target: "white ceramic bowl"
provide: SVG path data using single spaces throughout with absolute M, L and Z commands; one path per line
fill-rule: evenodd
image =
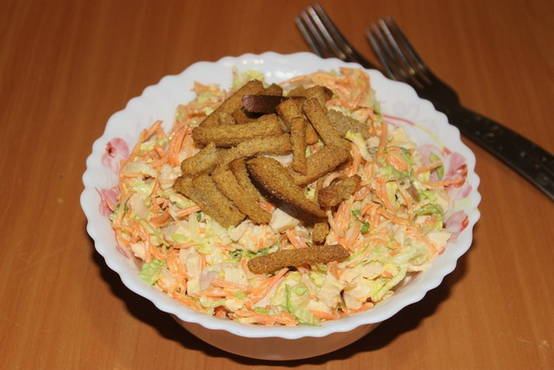
M 273 360 L 286 360 L 306 358 L 330 352 L 350 344 L 369 332 L 379 323 L 389 318 L 406 306 L 422 299 L 427 292 L 440 284 L 444 277 L 454 269 L 458 258 L 469 249 L 472 241 L 472 230 L 480 215 L 477 207 L 480 201 L 480 195 L 477 190 L 479 179 L 475 172 L 475 156 L 461 141 L 458 129 L 449 124 L 445 115 L 436 111 L 430 102 L 418 98 L 414 90 L 406 84 L 389 80 L 376 70 L 367 70 L 387 121 L 404 127 L 415 142 L 440 152 L 447 165 L 447 172 L 453 173 L 467 170 L 467 180 L 463 187 L 452 190 L 453 203 L 447 213 L 447 225 L 458 237 L 450 241 L 444 252 L 436 258 L 428 270 L 419 274 L 387 300 L 367 311 L 315 327 L 310 326 L 288 327 L 267 327 L 248 325 L 220 319 L 190 310 L 141 280 L 132 258 L 117 246 L 101 200 L 114 194 L 109 190 L 117 184 L 117 162 L 125 156 L 135 143 L 140 132 L 156 120 L 163 119 L 165 130 L 171 127 L 177 105 L 191 100 L 194 96 L 191 90 L 194 81 L 205 83 L 217 83 L 224 87 L 230 87 L 232 67 L 236 67 L 240 70 L 255 69 L 263 72 L 268 82 L 276 82 L 318 70 L 333 70 L 343 66 L 361 68 L 356 64 L 342 62 L 336 59 L 322 59 L 310 53 L 284 55 L 268 52 L 260 55 L 246 54 L 239 57 L 225 57 L 216 62 L 197 62 L 179 74 L 162 78 L 158 84 L 147 87 L 141 95 L 130 100 L 124 109 L 112 115 L 108 121 L 103 136 L 94 142 L 92 152 L 86 162 L 86 170 L 83 176 L 84 190 L 81 195 L 81 205 L 88 220 L 87 231 L 94 241 L 96 249 L 129 289 L 153 302 L 160 310 L 171 314 L 189 331 L 201 339 L 223 350 L 248 357 Z

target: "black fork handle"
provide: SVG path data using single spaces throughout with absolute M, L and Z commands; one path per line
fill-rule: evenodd
M 448 116 L 451 123 L 460 129 L 462 134 L 488 151 L 516 171 L 548 196 L 554 202 L 554 156 L 550 153 L 514 131 L 478 113 L 462 107 L 456 109 L 437 107 Z

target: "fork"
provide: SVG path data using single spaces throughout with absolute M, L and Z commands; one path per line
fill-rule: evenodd
M 392 18 L 388 17 L 374 24 L 367 30 L 366 34 L 374 51 L 384 68 L 386 74 L 389 78 L 409 83 L 420 96 L 431 101 L 438 110 L 446 114 L 451 122 L 467 137 L 488 151 L 520 174 L 543 192 L 554 202 L 554 157 L 547 151 L 510 129 L 480 114 L 463 107 L 460 103 L 457 93 L 449 86 L 435 76 L 419 56 L 408 40 Z M 378 69 L 359 53 L 346 39 L 321 6 L 316 3 L 302 11 L 295 19 L 295 23 L 307 43 L 314 52 L 321 57 L 335 57 L 347 62 L 355 62 L 366 68 Z
M 319 3 L 317 3 L 300 12 L 300 15 L 295 18 L 295 22 L 300 32 L 311 49 L 318 55 L 324 58 L 333 56 L 346 62 L 355 62 L 366 68 L 378 69 L 375 65 L 371 63 L 356 50 L 338 29 Z
M 414 87 L 418 95 L 431 101 L 439 111 L 444 113 L 449 117 L 449 121 L 454 125 L 467 137 L 494 155 L 506 164 L 511 167 L 546 194 L 550 199 L 554 201 L 554 156 L 550 153 L 512 130 L 480 114 L 463 107 L 456 92 L 449 86 L 434 75 L 429 67 L 425 64 L 394 20 L 389 16 L 373 24 L 367 29 L 366 33 L 372 48 L 385 70 L 386 75 L 390 78 L 408 83 Z

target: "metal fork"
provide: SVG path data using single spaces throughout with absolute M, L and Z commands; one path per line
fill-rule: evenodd
M 420 57 L 392 18 L 388 17 L 371 26 L 367 31 L 367 35 L 374 51 L 383 66 L 388 77 L 411 84 L 420 96 L 431 101 L 439 111 L 443 112 L 449 117 L 449 121 L 460 129 L 463 134 L 507 164 L 540 189 L 552 200 L 554 200 L 554 157 L 550 153 L 508 128 L 480 114 L 465 108 L 461 105 L 457 93 L 433 74 Z M 359 53 L 347 40 L 318 3 L 306 8 L 295 20 L 297 27 L 312 50 L 321 57 L 336 57 L 347 62 L 356 62 L 367 68 L 378 69 Z
M 355 62 L 366 68 L 376 69 L 375 65 L 371 63 L 358 52 L 348 41 L 336 26 L 319 3 L 315 4 L 304 9 L 295 19 L 296 24 L 303 37 L 313 51 L 322 58 L 335 57 L 347 62 Z
M 554 201 L 554 156 L 550 153 L 512 130 L 480 114 L 463 107 L 460 103 L 457 93 L 449 86 L 434 75 L 430 69 L 423 61 L 395 22 L 391 17 L 387 17 L 370 26 L 366 33 L 373 50 L 383 66 L 388 77 L 397 80 L 409 83 L 417 92 L 420 96 L 431 101 L 438 110 L 446 114 L 449 118 L 450 123 L 454 125 L 467 137 L 491 153 L 518 172 L 547 195 L 550 199 Z

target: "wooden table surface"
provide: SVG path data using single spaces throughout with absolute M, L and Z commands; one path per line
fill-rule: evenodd
M 284 366 L 305 369 L 486 369 L 554 369 L 554 243 L 554 203 L 504 165 L 465 139 L 477 158 L 477 172 L 481 177 L 482 217 L 476 227 L 473 246 L 446 280 L 419 302 L 403 310 L 360 341 L 334 353 L 306 360 L 283 363 L 258 361 L 231 355 L 200 342 L 143 298 L 130 292 L 97 254 L 85 230 L 86 221 L 79 204 L 85 161 L 94 140 L 101 135 L 108 117 L 164 75 L 177 73 L 196 61 L 270 50 L 286 53 L 308 50 L 292 20 L 309 1 L 231 1 L 65 0 L 47 1 L 3 0 L 0 5 L 0 109 L 2 128 L 0 136 L 0 195 L 0 368 L 5 369 L 259 369 Z M 392 14 L 436 73 L 456 88 L 465 105 L 513 128 L 553 153 L 554 149 L 554 63 L 554 8 L 549 0 L 524 1 L 440 0 L 409 1 L 389 0 L 359 1 L 323 1 L 325 8 L 361 52 L 371 54 L 363 35 L 364 27 L 381 16 Z

